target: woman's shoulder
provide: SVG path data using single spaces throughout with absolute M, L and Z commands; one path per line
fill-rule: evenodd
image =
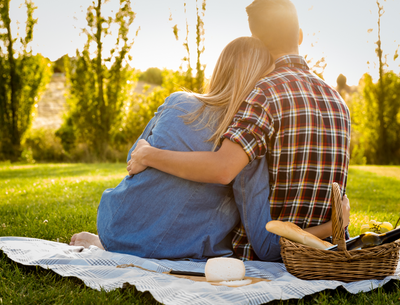
M 198 101 L 197 99 L 192 93 L 184 91 L 178 91 L 173 93 L 167 98 L 170 100 L 183 102 L 188 101 Z
M 184 111 L 192 111 L 199 107 L 201 103 L 194 95 L 188 92 L 180 91 L 179 92 L 175 92 L 170 95 L 167 99 L 165 105 L 167 107 L 179 108 Z

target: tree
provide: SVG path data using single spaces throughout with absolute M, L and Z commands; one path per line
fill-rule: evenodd
M 204 75 L 205 64 L 201 64 L 201 56 L 205 50 L 204 42 L 205 38 L 204 22 L 203 20 L 205 15 L 206 7 L 206 0 L 202 0 L 201 9 L 196 5 L 196 15 L 197 19 L 196 26 L 196 49 L 197 53 L 196 70 L 195 87 L 195 91 L 202 92 L 205 78 Z M 197 0 L 196 0 L 196 4 L 197 4 Z
M 344 89 L 345 91 L 348 87 L 347 82 L 347 78 L 342 74 L 340 74 L 337 79 L 337 90 L 340 94 Z
M 158 68 L 154 67 L 150 67 L 152 68 L 149 68 L 144 72 L 140 75 L 139 80 L 142 81 L 153 84 L 157 85 L 161 85 L 163 80 L 162 77 L 162 71 Z
M 53 64 L 53 72 L 56 73 L 65 73 L 65 62 L 68 62 L 69 58 L 70 57 L 66 54 L 56 60 Z
M 376 51 L 379 67 L 379 79 L 377 83 L 373 82 L 372 78 L 369 74 L 365 74 L 362 79 L 360 84 L 361 88 L 361 96 L 355 96 L 351 102 L 352 124 L 355 135 L 353 143 L 352 159 L 361 160 L 362 156 L 366 157 L 368 163 L 377 164 L 400 164 L 400 76 L 391 71 L 387 70 L 386 56 L 383 55 L 381 39 L 381 19 L 384 13 L 384 9 L 379 0 L 377 0 L 378 12 L 378 37 Z M 397 49 L 394 55 L 394 61 L 397 57 Z
M 133 40 L 128 39 L 129 29 L 136 15 L 132 10 L 130 0 L 120 0 L 120 7 L 114 18 L 105 19 L 102 15 L 102 7 L 104 0 L 99 0 L 88 7 L 87 16 L 88 27 L 84 31 L 87 37 L 87 41 L 82 52 L 76 51 L 76 59 L 68 61 L 66 69 L 67 80 L 70 86 L 69 96 L 67 100 L 70 109 L 65 121 L 56 134 L 61 137 L 65 149 L 70 150 L 83 142 L 92 156 L 97 159 L 104 159 L 110 142 L 110 131 L 121 119 L 121 108 L 130 91 L 132 71 L 125 61 L 133 44 Z M 103 41 L 105 36 L 109 35 L 111 25 L 117 25 L 118 31 L 115 47 L 111 50 L 108 58 L 103 58 Z M 96 46 L 96 50 L 92 55 L 89 50 L 92 45 Z
M 25 3 L 27 11 L 26 31 L 25 38 L 20 37 L 21 49 L 19 50 L 15 47 L 17 39 L 13 37 L 11 30 L 11 20 L 9 14 L 9 8 L 10 0 L 0 0 L 0 29 L 3 29 L 0 36 L 0 72 L 0 159 L 8 159 L 14 161 L 18 160 L 21 154 L 21 140 L 25 132 L 30 126 L 32 118 L 33 105 L 38 101 L 40 92 L 43 90 L 51 75 L 51 66 L 49 61 L 39 54 L 33 55 L 30 47 L 33 37 L 33 29 L 38 20 L 33 18 L 33 14 L 36 8 L 32 1 L 26 0 Z
M 186 33 L 185 39 L 183 45 L 186 52 L 186 56 L 181 60 L 183 61 L 179 71 L 173 76 L 174 79 L 179 81 L 180 88 L 175 86 L 178 90 L 183 87 L 189 90 L 196 92 L 202 92 L 203 90 L 205 78 L 204 74 L 205 66 L 204 64 L 201 64 L 201 56 L 205 50 L 204 42 L 205 40 L 204 19 L 206 8 L 206 0 L 202 0 L 200 7 L 199 6 L 199 0 L 196 0 L 196 60 L 196 74 L 197 75 L 193 76 L 193 69 L 191 65 L 191 59 L 189 44 L 189 26 L 186 18 L 185 30 L 186 28 L 185 35 Z M 178 33 L 179 30 L 177 24 L 172 27 L 176 40 L 179 40 Z M 187 14 L 186 5 L 186 1 L 184 4 L 184 13 Z M 186 65 L 186 71 L 183 70 L 183 65 Z M 172 17 L 169 18 L 172 20 Z
M 387 125 L 386 127 L 384 116 L 386 100 L 387 100 L 387 95 L 385 91 L 384 80 L 384 68 L 383 53 L 382 49 L 380 31 L 381 33 L 381 18 L 384 13 L 383 6 L 377 0 L 378 10 L 378 40 L 376 43 L 377 46 L 376 51 L 378 57 L 379 63 L 379 85 L 375 87 L 375 96 L 377 101 L 378 119 L 378 132 L 379 136 L 377 145 L 378 163 L 383 164 L 387 163 L 389 161 L 387 148 Z

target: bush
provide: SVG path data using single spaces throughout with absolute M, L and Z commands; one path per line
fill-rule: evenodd
M 157 68 L 151 67 L 153 68 L 149 68 L 144 72 L 140 75 L 139 80 L 142 81 L 153 84 L 157 85 L 161 85 L 163 81 L 162 75 L 162 71 L 158 68 Z
M 70 159 L 67 155 L 62 146 L 60 138 L 55 135 L 54 130 L 41 128 L 43 129 L 31 129 L 25 136 L 22 143 L 23 151 L 21 156 L 21 160 L 27 162 L 31 163 L 35 161 L 43 162 L 52 161 L 60 162 L 69 161 Z
M 92 142 L 78 139 L 78 134 L 88 132 L 85 128 L 78 129 L 71 116 L 64 117 L 64 124 L 56 131 L 48 129 L 37 129 L 31 130 L 26 134 L 23 145 L 23 151 L 20 160 L 24 162 L 32 163 L 36 161 L 41 162 L 49 161 L 54 162 L 97 162 L 101 161 L 118 162 L 125 162 L 128 151 L 136 140 L 139 137 L 159 106 L 164 103 L 165 99 L 172 93 L 180 90 L 188 85 L 188 76 L 181 71 L 162 70 L 163 82 L 161 87 L 157 86 L 150 92 L 140 93 L 136 93 L 132 91 L 124 93 L 126 97 L 118 115 L 118 119 L 112 124 L 110 132 L 110 141 L 102 145 L 99 149 L 98 153 L 94 154 L 91 146 Z M 137 79 L 135 75 L 131 78 L 132 82 Z

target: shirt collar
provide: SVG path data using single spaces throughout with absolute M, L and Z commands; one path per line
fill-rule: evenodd
M 302 56 L 296 55 L 286 55 L 279 58 L 275 61 L 275 69 L 276 69 L 280 67 L 284 67 L 299 68 L 305 70 L 309 70 L 309 68 L 305 60 Z

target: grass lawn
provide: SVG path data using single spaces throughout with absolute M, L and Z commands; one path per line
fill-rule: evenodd
M 125 164 L 64 164 L 18 165 L 2 164 L 0 168 L 0 236 L 25 236 L 68 243 L 72 234 L 81 231 L 96 232 L 96 211 L 102 192 L 107 188 L 115 187 L 126 174 Z M 81 281 L 75 278 L 63 278 L 50 271 L 39 268 L 22 266 L 11 261 L 0 250 L 0 304 L 51 304 L 58 303 L 95 304 L 99 303 L 122 304 L 157 304 L 149 293 L 140 293 L 133 288 L 116 290 L 111 292 L 99 292 L 86 287 Z M 355 166 L 350 168 L 347 192 L 350 200 L 352 211 L 350 232 L 352 236 L 358 235 L 359 229 L 366 218 L 392 222 L 393 226 L 400 215 L 400 167 Z M 300 300 L 271 302 L 275 304 L 400 304 L 400 282 L 396 280 L 372 292 L 354 295 L 340 289 L 319 293 Z

